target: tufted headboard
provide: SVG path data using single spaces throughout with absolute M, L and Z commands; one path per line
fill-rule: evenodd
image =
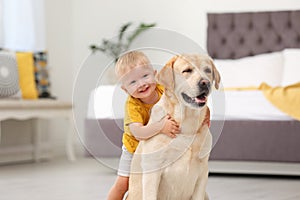
M 208 53 L 214 58 L 219 59 L 233 59 L 265 53 L 283 50 L 285 48 L 300 48 L 300 11 L 275 11 L 271 12 L 259 12 L 237 13 L 208 13 L 207 48 Z

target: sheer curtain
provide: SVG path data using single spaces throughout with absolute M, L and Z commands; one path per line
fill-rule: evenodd
M 46 51 L 45 36 L 45 15 L 44 0 L 0 0 L 0 47 L 7 49 L 18 51 Z
M 4 47 L 3 46 L 3 5 L 2 0 L 0 0 L 0 48 Z

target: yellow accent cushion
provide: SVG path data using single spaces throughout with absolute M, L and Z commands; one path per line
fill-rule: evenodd
M 34 75 L 34 66 L 33 53 L 27 52 L 17 52 L 16 55 L 18 67 L 19 75 L 19 83 L 22 93 L 22 97 L 25 99 L 37 99 L 38 97 L 38 93 L 36 87 Z

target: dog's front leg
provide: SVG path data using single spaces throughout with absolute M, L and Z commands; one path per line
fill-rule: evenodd
M 201 173 L 198 180 L 191 200 L 209 200 L 208 196 L 206 192 L 206 188 L 208 180 L 208 161 L 209 155 L 208 155 L 200 162 L 202 162 L 201 167 Z
M 151 173 L 147 173 L 143 174 L 143 200 L 157 200 L 159 184 L 161 179 L 161 170 L 159 170 Z
M 205 200 L 209 200 L 209 197 L 206 191 L 205 190 L 204 198 L 202 197 L 200 198 L 196 197 L 194 198 L 193 196 L 191 200 L 203 200 L 201 199 Z

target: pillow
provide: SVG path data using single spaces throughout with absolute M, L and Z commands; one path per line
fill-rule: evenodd
M 18 69 L 15 54 L 10 52 L 2 51 L 0 53 L 0 98 L 21 98 L 21 94 L 19 84 L 19 80 Z
M 35 80 L 39 98 L 54 98 L 51 96 L 50 89 L 50 83 L 48 70 L 47 59 L 47 52 L 37 52 L 33 54 L 34 60 L 34 70 Z
M 19 77 L 19 83 L 22 93 L 22 97 L 25 99 L 37 99 L 38 95 L 36 88 L 36 86 L 34 76 L 34 67 L 33 54 L 29 52 L 17 52 L 16 55 L 18 65 Z
M 295 83 L 300 82 L 300 49 L 285 49 L 283 52 L 284 64 L 283 71 L 282 86 L 285 86 L 290 85 Z
M 232 60 L 221 60 L 215 59 L 214 61 L 221 75 L 222 84 L 224 88 L 233 88 L 258 87 L 263 82 L 265 82 L 272 86 L 277 86 L 281 84 L 283 67 L 283 52 L 274 52 L 272 53 L 264 54 Z

